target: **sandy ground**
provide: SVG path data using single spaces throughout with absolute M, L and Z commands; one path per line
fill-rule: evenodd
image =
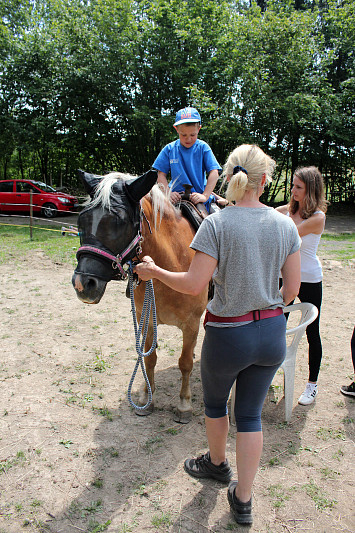
M 10 533 L 46 531 L 58 533 L 109 531 L 113 533 L 134 532 L 214 533 L 241 529 L 253 532 L 353 532 L 355 528 L 354 503 L 354 437 L 355 401 L 341 395 L 338 388 L 352 379 L 350 340 L 354 324 L 354 264 L 336 262 L 331 255 L 332 244 L 323 243 L 320 252 L 324 269 L 324 296 L 321 325 L 324 354 L 316 402 L 308 408 L 296 404 L 307 380 L 307 342 L 302 340 L 298 351 L 293 414 L 289 424 L 284 423 L 283 377 L 280 370 L 267 397 L 263 413 L 264 450 L 254 489 L 254 525 L 250 528 L 237 527 L 228 509 L 225 486 L 213 481 L 200 482 L 189 477 L 183 470 L 183 459 L 206 450 L 199 366 L 202 331 L 199 336 L 192 379 L 194 413 L 189 425 L 174 424 L 173 410 L 178 398 L 180 379 L 177 363 L 181 342 L 180 331 L 164 326 L 159 327 L 156 411 L 149 417 L 136 417 L 128 403 L 126 392 L 136 359 L 129 301 L 125 296 L 125 284 L 111 282 L 99 306 L 86 306 L 78 300 L 71 285 L 72 266 L 52 263 L 40 250 L 21 258 L 10 256 L 5 264 L 1 264 L 0 309 L 1 334 L 0 395 L 0 533 Z M 329 216 L 326 231 L 354 231 L 354 221 Z M 228 442 L 228 458 L 235 469 L 235 427 L 231 427 Z M 142 379 L 139 374 L 132 389 L 136 391 Z

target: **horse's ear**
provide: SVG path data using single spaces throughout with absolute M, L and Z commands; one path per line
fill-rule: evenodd
M 126 191 L 131 200 L 135 202 L 139 202 L 141 198 L 147 194 L 151 189 L 157 180 L 157 170 L 150 170 L 138 178 L 131 179 L 125 182 Z
M 95 189 L 102 179 L 103 178 L 92 174 L 90 174 L 82 170 L 78 169 L 78 174 L 81 179 L 83 182 L 86 191 L 91 197 L 95 194 Z

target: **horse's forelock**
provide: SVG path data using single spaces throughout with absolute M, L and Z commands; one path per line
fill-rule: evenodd
M 118 172 L 112 172 L 108 174 L 103 176 L 102 175 L 102 179 L 96 189 L 94 197 L 91 203 L 92 208 L 99 205 L 110 210 L 111 206 L 111 194 L 112 188 L 116 182 L 121 181 L 125 181 L 134 178 L 135 176 Z
M 102 179 L 96 189 L 93 200 L 87 202 L 92 207 L 99 205 L 110 210 L 111 206 L 111 196 L 112 188 L 117 181 L 126 181 L 136 177 L 129 174 L 117 172 L 112 172 L 101 177 Z M 151 201 L 152 201 L 154 225 L 156 229 L 157 229 L 164 214 L 167 216 L 175 216 L 179 215 L 178 209 L 174 207 L 170 201 L 170 187 L 166 194 L 158 185 L 154 185 L 150 193 Z

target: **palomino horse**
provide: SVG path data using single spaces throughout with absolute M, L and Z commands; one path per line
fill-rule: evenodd
M 194 253 L 189 247 L 194 235 L 193 227 L 170 202 L 155 183 L 157 176 L 155 171 L 150 171 L 138 178 L 118 173 L 113 173 L 103 177 L 96 176 L 80 171 L 86 189 L 92 200 L 79 215 L 78 223 L 81 245 L 77 254 L 78 264 L 73 276 L 72 283 L 80 300 L 86 303 L 98 303 L 103 295 L 108 281 L 124 279 L 125 274 L 121 266 L 129 259 L 151 255 L 159 266 L 172 271 L 187 271 Z M 185 295 L 174 291 L 155 279 L 154 286 L 158 324 L 176 325 L 183 333 L 183 344 L 178 366 L 182 375 L 180 399 L 175 416 L 176 421 L 186 423 L 191 419 L 192 412 L 190 382 L 190 376 L 193 365 L 193 353 L 197 338 L 201 316 L 207 304 L 207 288 L 198 296 Z M 155 350 L 145 358 L 146 370 L 153 394 L 155 389 L 154 373 L 157 357 Z M 146 283 L 141 282 L 134 292 L 138 321 L 141 314 Z M 139 403 L 144 406 L 147 402 L 147 389 L 144 384 L 140 394 Z M 150 321 L 146 343 L 146 349 L 152 345 L 153 327 Z

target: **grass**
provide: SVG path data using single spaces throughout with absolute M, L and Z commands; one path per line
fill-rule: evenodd
M 41 249 L 46 256 L 55 262 L 64 263 L 68 263 L 75 266 L 76 262 L 76 251 L 80 244 L 79 237 L 65 237 L 61 235 L 60 222 L 53 221 L 53 226 L 41 226 L 36 224 L 32 232 L 32 241 L 30 238 L 30 231 L 28 226 L 22 226 L 0 225 L 0 264 L 7 262 L 10 255 L 12 260 L 22 258 L 25 252 Z M 355 233 L 345 233 L 337 234 L 323 233 L 321 243 L 324 253 L 342 261 L 355 260 Z M 337 245 L 336 249 L 330 249 L 330 242 Z M 170 348 L 169 354 L 175 351 Z
M 275 484 L 268 487 L 267 486 L 267 491 L 270 497 L 272 498 L 273 502 L 272 504 L 275 509 L 278 509 L 284 506 L 285 506 L 285 502 L 290 499 L 290 494 L 288 494 L 282 486 L 281 484 Z
M 110 421 L 113 421 L 113 416 L 109 409 L 108 409 L 106 405 L 102 407 L 100 407 L 92 406 L 92 410 L 105 418 Z
M 317 510 L 323 511 L 327 508 L 332 508 L 337 502 L 336 500 L 332 500 L 327 498 L 320 487 L 312 480 L 308 484 L 304 485 L 307 494 L 314 502 Z
M 330 439 L 335 439 L 346 440 L 345 434 L 341 429 L 325 428 L 321 427 L 317 429 L 316 433 L 316 437 L 319 439 L 326 441 Z
M 172 523 L 172 519 L 170 513 L 166 513 L 162 512 L 160 516 L 156 515 L 154 515 L 151 521 L 153 526 L 157 529 L 161 528 L 162 526 L 165 527 L 170 526 Z
M 75 253 L 79 245 L 79 237 L 62 237 L 59 226 L 52 227 L 44 226 L 34 228 L 32 234 L 32 241 L 30 238 L 29 227 L 19 227 L 0 225 L 0 264 L 6 263 L 10 257 L 12 261 L 23 258 L 24 254 L 32 250 L 40 250 L 49 258 L 55 262 L 72 264 L 74 266 L 76 263 Z
M 347 241 L 355 241 L 355 233 L 345 233 L 335 234 L 323 233 L 322 236 L 322 240 L 327 240 L 340 242 Z
M 158 435 L 159 436 L 152 437 L 147 440 L 144 445 L 144 447 L 148 453 L 152 453 L 157 449 L 155 448 L 161 447 L 163 442 L 163 438 L 162 437 Z
M 4 473 L 6 474 L 10 468 L 20 465 L 20 466 L 24 466 L 26 462 L 26 457 L 24 452 L 22 451 L 18 451 L 15 457 L 8 459 L 0 460 L 0 474 Z
M 323 233 L 320 245 L 320 252 L 326 257 L 330 259 L 334 259 L 343 262 L 351 262 L 355 260 L 355 233 L 347 233 L 335 234 Z

